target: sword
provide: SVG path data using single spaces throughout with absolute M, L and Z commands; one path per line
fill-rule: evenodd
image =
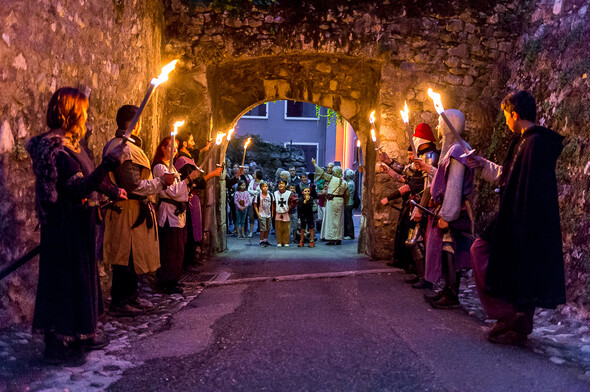
M 418 203 L 411 199 L 410 204 L 416 207 L 423 212 L 432 216 L 440 218 L 440 215 L 437 214 L 427 208 L 424 207 Z M 458 231 L 458 233 L 468 238 L 473 241 L 477 238 L 470 233 L 463 231 Z
M 437 214 L 413 200 L 410 200 L 410 204 L 416 207 L 423 212 L 434 217 L 439 217 L 439 215 Z

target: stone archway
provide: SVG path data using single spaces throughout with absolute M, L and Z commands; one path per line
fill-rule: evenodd
M 291 54 L 232 61 L 207 67 L 207 80 L 211 101 L 213 129 L 222 131 L 232 128 L 241 115 L 256 105 L 267 101 L 282 100 L 293 100 L 317 104 L 331 109 L 343 116 L 352 125 L 365 149 L 370 136 L 370 125 L 368 119 L 371 111 L 376 110 L 379 114 L 379 105 L 381 73 L 381 63 L 377 60 L 330 54 Z M 222 217 L 222 212 L 225 207 L 225 198 L 219 197 L 225 193 L 225 182 L 220 180 L 220 186 L 209 185 L 206 198 L 217 202 L 207 202 L 204 215 L 204 227 L 208 234 L 210 249 L 220 251 L 226 248 L 226 227 Z M 374 234 L 373 201 L 371 197 L 363 197 L 363 216 L 359 241 L 359 252 L 372 255 Z M 374 148 L 367 148 L 365 152 L 365 163 L 366 173 L 363 192 L 373 188 L 375 152 Z M 213 169 L 214 161 L 209 162 L 209 170 Z M 380 124 L 377 120 L 376 131 Z

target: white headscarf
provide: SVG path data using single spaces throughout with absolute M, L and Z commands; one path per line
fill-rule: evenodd
M 447 125 L 441 116 L 438 117 L 439 125 L 440 129 L 439 131 L 442 135 L 442 141 L 441 156 L 444 160 L 444 158 L 452 146 L 454 144 L 458 142 L 457 139 L 451 129 Z M 446 109 L 444 113 L 459 135 L 463 134 L 465 127 L 465 118 L 464 114 L 460 111 L 456 109 Z

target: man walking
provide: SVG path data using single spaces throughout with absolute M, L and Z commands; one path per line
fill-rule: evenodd
M 500 166 L 479 156 L 469 157 L 469 165 L 474 168 L 482 168 L 482 177 L 487 181 L 496 183 L 500 188 L 500 206 L 496 219 L 472 246 L 474 276 L 482 304 L 489 317 L 498 320 L 489 331 L 488 340 L 495 343 L 518 345 L 524 344 L 532 330 L 535 307 L 552 308 L 565 302 L 565 285 L 556 174 L 556 162 L 562 150 L 562 136 L 549 129 L 536 125 L 536 104 L 534 99 L 526 90 L 506 95 L 501 104 L 507 126 L 515 135 L 504 164 Z

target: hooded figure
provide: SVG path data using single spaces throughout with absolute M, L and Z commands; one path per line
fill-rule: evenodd
M 444 276 L 445 288 L 435 296 L 427 299 L 434 308 L 456 308 L 460 306 L 458 299 L 459 273 L 462 268 L 471 268 L 471 260 L 469 249 L 471 245 L 472 217 L 470 205 L 468 200 L 473 190 L 473 170 L 468 167 L 466 158 L 462 157 L 463 151 L 454 133 L 440 116 L 437 129 L 442 140 L 441 157 L 437 172 L 434 176 L 431 187 L 431 193 L 439 218 L 429 219 L 427 231 L 426 258 L 426 270 L 425 279 L 434 284 Z M 465 126 L 465 117 L 461 111 L 454 109 L 449 109 L 444 112 L 447 117 L 459 135 L 463 133 Z
M 332 170 L 333 174 L 329 174 L 320 167 L 315 164 L 315 160 L 312 161 L 315 167 L 315 181 L 323 179 L 328 183 L 327 188 L 326 203 L 324 215 L 322 222 L 321 238 L 328 240 L 327 245 L 340 245 L 343 237 L 344 221 L 344 208 L 348 203 L 349 194 L 347 182 L 341 179 L 342 175 L 342 168 L 338 166 L 334 166 Z

